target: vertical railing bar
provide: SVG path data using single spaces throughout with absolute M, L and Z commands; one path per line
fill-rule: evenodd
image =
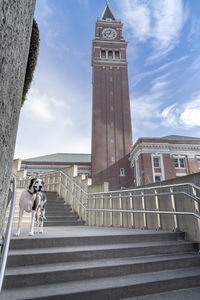
M 156 210 L 159 211 L 159 203 L 158 198 L 157 191 L 155 188 L 155 198 Z M 157 214 L 157 226 L 156 230 L 162 229 L 161 228 L 160 214 Z
M 142 208 L 145 212 L 146 209 L 145 204 L 144 193 L 142 190 L 141 192 L 142 198 L 141 196 L 142 200 Z M 147 227 L 146 213 L 144 213 L 143 216 L 143 229 L 146 229 Z
M 113 225 L 113 214 L 114 213 L 110 212 L 110 227 L 114 226 Z M 112 208 L 112 194 L 110 194 L 109 204 L 110 208 L 111 210 Z
M 171 201 L 172 209 L 175 213 L 176 210 L 175 199 L 174 200 L 173 188 L 170 188 L 171 197 Z M 173 215 L 174 223 L 174 231 L 178 231 L 178 224 L 177 215 Z
M 129 196 L 130 205 L 130 209 L 133 210 L 133 199 L 131 191 L 130 193 L 130 198 Z M 131 226 L 129 227 L 134 228 L 134 216 L 132 212 L 130 216 L 131 220 Z
M 12 201 L 11 205 L 9 218 L 8 222 L 7 227 L 5 238 L 3 246 L 3 250 L 1 258 L 0 271 L 0 293 L 2 289 L 2 288 L 5 271 L 7 261 L 8 253 L 10 242 L 13 221 L 15 208 L 16 196 L 16 179 L 14 176 L 13 181 L 13 194 Z

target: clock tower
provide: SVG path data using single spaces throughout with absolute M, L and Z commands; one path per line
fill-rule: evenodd
M 92 61 L 93 73 L 92 77 L 93 91 L 92 126 L 92 175 L 93 183 L 101 183 L 105 181 L 109 182 L 109 186 L 110 190 L 118 189 L 132 185 L 130 163 L 128 159 L 131 150 L 132 142 L 132 135 L 130 109 L 128 78 L 126 53 L 127 43 L 124 39 L 122 33 L 123 24 L 116 19 L 107 1 L 102 17 L 96 22 L 95 35 L 92 46 Z

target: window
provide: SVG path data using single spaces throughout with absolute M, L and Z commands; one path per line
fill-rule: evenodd
M 198 166 L 199 170 L 200 168 L 200 158 L 197 158 Z
M 108 57 L 109 59 L 113 59 L 113 52 L 112 51 L 108 51 Z
M 101 50 L 101 58 L 106 58 L 106 51 L 105 50 Z
M 110 91 L 110 96 L 113 96 L 113 91 Z
M 111 75 L 110 77 L 110 81 L 111 83 L 113 79 Z
M 113 145 L 115 141 L 114 138 L 111 138 L 111 142 Z
M 112 104 L 110 107 L 111 112 L 112 111 L 114 111 L 114 106 Z
M 161 180 L 161 175 L 155 175 L 155 182 L 160 182 Z
M 174 167 L 177 168 L 185 168 L 185 159 L 183 158 L 174 158 Z
M 112 162 L 115 162 L 115 156 L 112 156 L 111 159 Z
M 115 51 L 115 59 L 120 59 L 119 52 L 120 51 Z
M 114 127 L 114 122 L 111 122 L 111 127 Z
M 120 176 L 125 176 L 125 169 L 124 168 L 120 168 Z
M 160 168 L 160 157 L 153 157 L 153 160 L 154 168 Z

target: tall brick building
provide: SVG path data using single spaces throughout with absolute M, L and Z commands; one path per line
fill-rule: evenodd
M 171 135 L 166 137 L 158 138 L 139 138 L 137 142 L 133 146 L 130 157 L 131 164 L 133 176 L 132 186 L 142 185 L 160 181 L 174 178 L 179 176 L 183 176 L 198 172 L 200 172 L 200 139 L 198 138 L 181 136 Z
M 131 174 L 129 158 L 130 152 L 132 145 L 132 135 L 130 109 L 128 79 L 127 62 L 126 53 L 127 43 L 124 39 L 122 33 L 123 24 L 116 19 L 107 2 L 101 18 L 96 22 L 95 35 L 92 47 L 92 58 L 93 76 L 92 80 L 93 88 L 93 107 L 92 130 L 92 175 L 93 183 L 100 183 L 104 181 L 108 181 L 111 190 L 123 187 L 130 186 L 131 182 Z

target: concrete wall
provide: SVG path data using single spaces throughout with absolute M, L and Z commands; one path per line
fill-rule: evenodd
M 35 5 L 35 0 L 19 0 L 15 1 L 5 0 L 0 0 L 0 152 L 0 164 L 1 168 L 0 175 L 0 236 L 1 234 L 5 215 L 7 198 L 10 181 L 16 138 L 23 88 L 31 34 L 33 17 Z

